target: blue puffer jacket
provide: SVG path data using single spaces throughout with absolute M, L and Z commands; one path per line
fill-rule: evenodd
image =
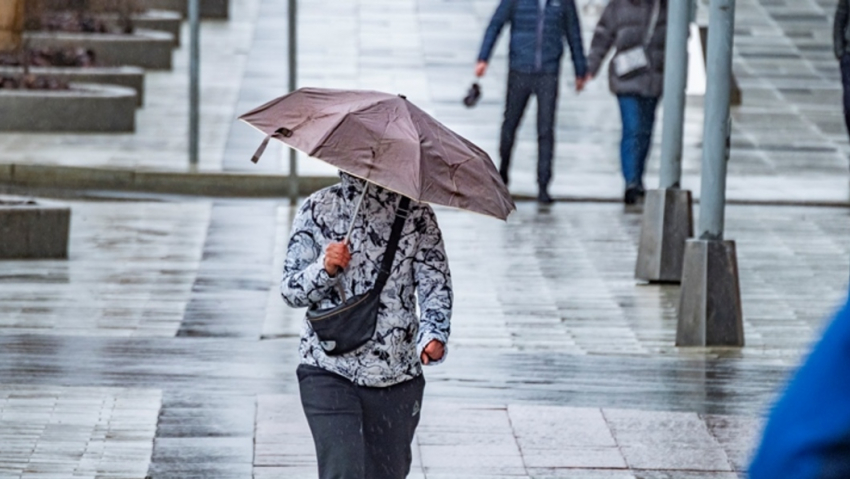
M 546 0 L 545 8 L 541 17 L 539 0 L 501 0 L 486 30 L 483 43 L 478 57 L 479 61 L 488 61 L 500 32 L 507 22 L 511 22 L 510 43 L 510 70 L 526 73 L 559 73 L 562 53 L 565 36 L 569 44 L 576 77 L 584 77 L 587 70 L 581 34 L 581 29 L 575 0 Z
M 749 469 L 749 478 L 754 479 L 845 479 L 850 477 L 850 379 L 850 302 L 836 316 L 800 369 L 796 373 L 781 398 L 772 410 L 763 434 L 763 439 Z

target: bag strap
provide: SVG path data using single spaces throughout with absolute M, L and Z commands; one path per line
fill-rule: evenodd
M 660 15 L 660 6 L 661 0 L 654 0 L 652 13 L 648 30 L 644 39 L 643 46 L 647 48 L 655 32 Z
M 379 274 L 377 278 L 373 289 L 380 292 L 383 288 L 390 274 L 392 266 L 399 243 L 404 224 L 410 212 L 410 198 L 403 196 L 397 208 L 395 220 L 393 224 L 389 240 L 384 255 Z

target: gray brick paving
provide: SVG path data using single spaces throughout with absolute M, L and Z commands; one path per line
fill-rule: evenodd
M 161 391 L 124 388 L 106 388 L 12 385 L 2 384 L 0 388 L 0 477 L 29 479 L 70 477 L 81 478 L 109 477 L 119 479 L 132 479 L 145 477 L 153 448 L 153 439 L 161 403 Z
M 420 423 L 414 443 L 414 459 L 410 478 L 450 477 L 454 478 L 497 477 L 543 478 L 548 477 L 617 477 L 628 478 L 665 476 L 686 477 L 738 478 L 746 465 L 740 458 L 749 454 L 759 429 L 758 421 L 742 416 L 709 416 L 680 412 L 651 412 L 628 409 L 607 409 L 528 405 L 482 404 L 472 405 L 434 399 L 425 402 Z M 258 399 L 258 417 L 254 457 L 254 477 L 315 478 L 315 455 L 309 429 L 296 395 L 260 395 Z M 734 440 L 714 434 L 718 432 L 734 431 Z
M 844 296 L 848 278 L 850 224 L 843 208 L 731 206 L 728 212 L 729 235 L 737 239 L 748 346 L 742 349 L 681 349 L 673 347 L 677 286 L 639 285 L 632 279 L 639 215 L 616 204 L 592 203 L 559 204 L 544 210 L 524 202 L 507 223 L 443 208 L 437 209 L 452 264 L 457 297 L 450 357 L 445 365 L 427 370 L 428 388 L 418 463 L 428 477 L 459 477 L 452 463 L 471 456 L 484 463 L 483 455 L 445 456 L 440 437 L 460 447 L 480 447 L 474 428 L 490 425 L 504 428 L 493 441 L 509 440 L 522 454 L 515 465 L 503 454 L 493 467 L 467 471 L 470 477 L 498 477 L 505 472 L 530 477 L 732 477 L 745 466 L 763 411 L 822 326 L 824 319 Z M 293 210 L 278 201 L 236 201 L 151 203 L 72 202 L 72 233 L 69 261 L 4 262 L 0 271 L 0 295 L 5 315 L 17 318 L 15 324 L 0 324 L 0 384 L 22 384 L 35 388 L 57 388 L 67 394 L 82 388 L 130 388 L 163 393 L 155 431 L 143 428 L 154 454 L 133 464 L 148 464 L 152 477 L 277 477 L 310 477 L 310 442 L 284 437 L 278 428 L 299 421 L 294 376 L 300 312 L 282 307 L 276 285 Z M 42 330 L 22 328 L 43 318 L 56 318 L 56 326 Z M 165 324 L 156 330 L 135 319 L 147 313 Z M 168 303 L 178 319 L 157 316 L 159 303 Z M 606 434 L 592 426 L 600 413 L 606 419 Z M 495 410 L 519 419 L 485 420 Z M 265 401 L 282 412 L 266 416 L 261 407 Z M 18 411 L 18 420 L 29 425 L 30 416 Z M 120 335 L 103 324 L 121 325 Z M 64 265 L 66 273 L 57 279 L 57 267 Z
M 742 475 L 765 409 L 847 290 L 850 226 L 844 209 L 732 205 L 727 213 L 728 236 L 737 240 L 747 343 L 744 349 L 681 349 L 673 347 L 678 287 L 636 284 L 632 276 L 640 215 L 613 203 L 566 203 L 544 210 L 525 202 L 506 224 L 439 208 L 458 293 L 449 362 L 426 372 L 429 383 L 412 478 L 732 479 Z M 278 297 L 277 282 L 293 211 L 278 201 L 184 201 L 161 202 L 68 202 L 74 209 L 69 261 L 17 261 L 0 263 L 0 477 L 81 477 L 230 478 L 315 477 L 313 452 L 297 400 L 294 372 L 300 312 L 286 309 Z M 739 0 L 735 69 L 745 102 L 735 110 L 728 196 L 734 200 L 847 202 L 847 141 L 841 117 L 839 74 L 828 44 L 833 2 Z M 468 111 L 458 103 L 471 79 L 472 62 L 495 0 L 356 0 L 342 3 L 325 0 L 301 3 L 300 82 L 305 85 L 399 91 L 489 151 L 495 153 L 506 69 L 506 40 L 500 41 L 479 107 Z M 286 172 L 284 149 L 272 146 L 258 168 L 246 162 L 261 136 L 234 121 L 235 114 L 284 92 L 285 70 L 284 0 L 232 0 L 231 21 L 204 23 L 202 169 Z M 186 47 L 174 51 L 175 71 L 147 73 L 148 96 L 134 135 L 54 135 L 0 134 L 0 162 L 185 170 Z M 611 199 L 619 197 L 617 110 L 603 80 L 576 97 L 564 80 L 560 102 L 555 193 L 560 196 Z M 687 113 L 683 185 L 697 190 L 703 113 L 699 101 L 690 101 Z M 519 133 L 513 192 L 534 193 L 535 134 L 532 114 Z M 587 40 L 602 1 L 581 1 Z M 299 167 L 306 174 L 333 174 L 317 162 L 302 157 Z M 657 148 L 649 169 L 651 186 L 657 170 Z
M 36 334 L 130 336 L 154 336 L 173 337 L 180 326 L 197 272 L 209 220 L 209 204 L 185 204 L 179 208 L 151 203 L 113 205 L 93 203 L 81 208 L 74 208 L 70 242 L 74 245 L 67 261 L 4 261 L 0 270 L 0 335 Z
M 829 42 L 832 3 L 825 1 L 784 2 L 740 0 L 737 14 L 735 72 L 743 92 L 744 104 L 733 111 L 732 157 L 729 168 L 728 197 L 734 200 L 828 202 L 846 202 L 850 196 L 847 178 L 849 148 L 840 110 L 840 80 Z M 488 75 L 483 81 L 484 96 L 480 105 L 470 111 L 459 103 L 473 77 L 471 71 L 484 28 L 496 0 L 437 2 L 425 0 L 357 0 L 341 4 L 323 0 L 306 2 L 300 7 L 299 84 L 339 88 L 364 88 L 403 92 L 413 101 L 496 156 L 506 70 L 506 40 L 500 40 Z M 263 136 L 234 120 L 238 114 L 286 91 L 285 0 L 233 0 L 231 21 L 205 23 L 202 32 L 202 169 L 286 173 L 286 151 L 274 144 L 258 166 L 247 161 Z M 4 163 L 31 163 L 175 170 L 186 171 L 186 114 L 187 50 L 185 46 L 174 51 L 175 71 L 147 73 L 148 101 L 137 114 L 138 132 L 132 135 L 84 135 L 0 134 L 0 160 Z M 604 72 L 579 96 L 571 90 L 569 61 L 565 61 L 559 114 L 554 192 L 561 197 L 618 199 L 622 188 L 619 172 L 619 120 L 615 99 L 608 91 Z M 698 194 L 703 112 L 700 99 L 689 102 L 686 119 L 683 185 Z M 535 194 L 536 133 L 532 114 L 519 132 L 512 190 L 519 194 Z M 589 42 L 601 2 L 585 0 L 582 5 L 585 40 Z M 333 170 L 303 156 L 298 163 L 302 174 L 333 174 Z M 648 165 L 648 186 L 656 185 L 658 147 Z M 699 18 L 707 21 L 704 7 Z

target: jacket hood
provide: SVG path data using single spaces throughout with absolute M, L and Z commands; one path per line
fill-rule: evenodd
M 385 200 L 396 194 L 384 188 L 360 178 L 340 170 L 339 175 L 344 194 L 344 198 L 348 201 L 356 201 L 362 193 L 367 183 L 369 183 L 369 196 Z

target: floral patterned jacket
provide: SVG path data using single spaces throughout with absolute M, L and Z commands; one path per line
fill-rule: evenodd
M 422 349 L 434 338 L 446 344 L 450 331 L 450 319 L 453 300 L 450 273 L 441 233 L 433 211 L 427 204 L 411 202 L 411 211 L 405 223 L 390 276 L 382 292 L 376 332 L 370 341 L 357 350 L 338 356 L 327 356 L 307 320 L 303 324 L 300 345 L 301 362 L 319 367 L 347 378 L 360 386 L 385 387 L 418 377 L 422 372 L 420 358 Z M 331 277 L 324 268 L 324 252 L 329 243 L 343 241 L 365 183 L 361 180 L 341 172 L 341 183 L 316 192 L 303 203 L 294 220 L 281 283 L 281 295 L 290 307 L 332 307 L 341 303 L 339 284 L 344 289 L 346 298 L 369 291 L 376 279 L 401 196 L 371 184 L 355 221 L 350 240 L 351 261 L 345 270 Z M 416 309 L 417 295 L 419 310 L 418 316 Z

